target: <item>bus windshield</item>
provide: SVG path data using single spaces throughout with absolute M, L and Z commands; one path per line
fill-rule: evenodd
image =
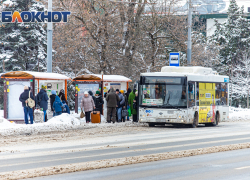
M 143 77 L 145 78 L 141 78 L 140 87 L 140 106 L 148 107 L 153 106 L 151 107 L 168 108 L 183 108 L 187 107 L 187 103 L 186 86 L 186 78 L 178 77 L 153 77 L 155 78 L 149 77 Z

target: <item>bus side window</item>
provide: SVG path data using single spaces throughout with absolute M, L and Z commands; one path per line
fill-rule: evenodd
M 199 82 L 196 82 L 196 106 L 199 106 Z
M 193 82 L 189 82 L 188 85 L 188 99 L 189 97 L 188 102 L 188 107 L 191 107 L 195 106 L 195 93 L 194 95 L 195 89 L 195 83 Z
M 221 101 L 222 104 L 220 105 L 229 105 L 227 103 L 228 91 L 227 87 L 227 83 L 221 83 L 221 99 L 220 97 Z
M 215 94 L 216 105 L 222 105 L 221 98 L 221 83 L 217 83 L 215 84 L 216 88 L 216 96 Z

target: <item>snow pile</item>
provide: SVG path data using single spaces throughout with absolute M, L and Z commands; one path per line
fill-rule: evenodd
M 239 108 L 231 107 L 230 106 L 229 113 L 229 120 L 232 121 L 248 120 L 250 120 L 250 109 Z
M 27 124 L 29 125 L 23 124 L 18 124 L 12 123 L 5 119 L 4 118 L 0 118 L 0 136 L 19 135 L 28 135 L 41 133 L 57 131 L 64 131 L 77 128 L 80 124 L 80 121 L 73 116 L 70 115 L 70 114 L 64 113 L 62 115 L 51 118 L 53 119 L 47 120 L 49 121 L 45 123 Z
M 80 121 L 73 116 L 69 114 L 65 113 L 61 114 L 60 116 L 56 116 L 49 120 L 48 120 L 47 124 L 59 124 L 74 125 L 80 125 Z

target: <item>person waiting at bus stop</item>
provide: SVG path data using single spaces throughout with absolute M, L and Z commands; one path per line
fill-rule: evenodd
M 53 104 L 53 108 L 55 112 L 56 113 L 52 115 L 54 116 L 57 116 L 62 114 L 62 109 L 63 105 L 58 95 L 57 97 L 56 95 L 55 100 Z
M 84 109 L 86 121 L 86 123 L 89 123 L 91 121 L 90 117 L 91 113 L 95 108 L 95 106 L 92 96 L 91 97 L 87 91 L 86 92 L 85 90 L 84 95 L 81 102 L 81 109 Z
M 125 102 L 125 100 L 123 94 L 118 90 L 120 89 L 116 89 L 116 93 L 119 97 L 120 101 L 118 102 L 117 103 L 117 108 L 118 122 L 121 122 L 122 116 L 122 107 L 124 106 Z
M 29 97 L 34 100 L 35 100 L 35 99 L 32 92 L 30 91 L 28 86 L 24 86 L 24 92 L 20 95 L 19 99 L 22 103 L 22 105 L 24 109 L 24 114 L 25 124 L 29 124 L 28 117 L 29 115 L 31 124 L 33 124 L 33 112 L 32 107 L 31 109 L 28 105 L 28 101 L 27 101 Z
M 131 111 L 131 113 L 133 116 L 133 122 L 137 122 L 137 106 L 136 106 L 138 101 L 135 100 L 137 100 L 136 97 L 136 89 L 134 89 L 133 92 L 130 93 L 128 101 Z
M 36 97 L 37 103 L 44 113 L 44 123 L 46 120 L 46 112 L 48 108 L 48 101 L 49 99 L 44 86 L 43 85 L 41 90 L 40 88 L 40 90 Z
M 107 105 L 107 122 L 110 123 L 111 121 L 111 113 L 112 115 L 112 120 L 114 124 L 116 120 L 116 112 L 117 102 L 121 101 L 120 100 L 119 96 L 116 94 L 113 88 L 111 88 L 110 90 L 110 94 L 109 92 L 106 97 Z

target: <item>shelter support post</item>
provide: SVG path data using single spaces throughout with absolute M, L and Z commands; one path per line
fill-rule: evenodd
M 67 80 L 65 80 L 65 97 L 67 101 Z
M 8 97 L 7 92 L 8 86 L 6 84 L 6 79 L 4 79 L 4 118 L 7 119 L 7 108 L 8 110 L 7 105 L 7 95 Z
M 78 113 L 78 90 L 76 88 L 77 83 L 75 79 L 75 113 L 79 114 Z
M 127 91 L 129 87 L 129 83 L 127 81 Z
M 39 79 L 37 79 L 38 84 L 37 91 L 37 95 L 39 92 Z

